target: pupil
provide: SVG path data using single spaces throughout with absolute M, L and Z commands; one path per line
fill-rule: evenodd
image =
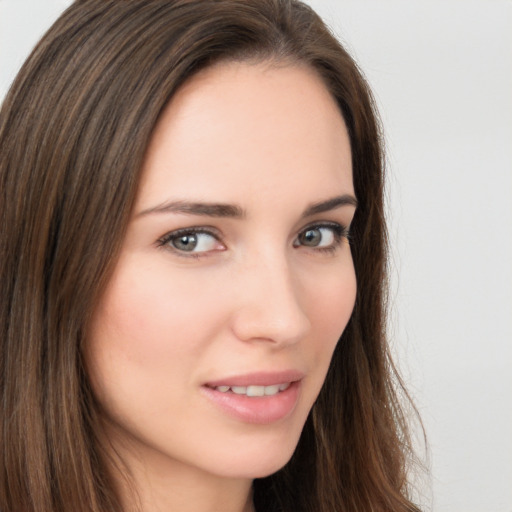
M 317 246 L 320 242 L 321 238 L 321 234 L 318 229 L 312 229 L 305 232 L 304 233 L 302 237 L 302 242 L 304 245 L 311 246 Z
M 185 235 L 180 237 L 174 241 L 174 246 L 180 250 L 191 251 L 196 247 L 197 243 L 197 239 L 196 235 Z

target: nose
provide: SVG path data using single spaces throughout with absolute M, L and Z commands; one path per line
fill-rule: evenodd
M 290 265 L 284 256 L 278 258 L 274 255 L 261 255 L 252 262 L 246 262 L 237 272 L 237 292 L 232 321 L 232 329 L 239 340 L 246 341 L 267 341 L 279 346 L 288 346 L 296 343 L 305 337 L 311 329 L 311 322 L 304 307 L 304 303 L 299 299 L 304 298 L 304 292 L 301 288 L 300 281 L 292 270 Z

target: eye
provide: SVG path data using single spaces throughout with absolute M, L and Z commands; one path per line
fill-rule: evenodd
M 200 229 L 196 228 L 192 229 L 188 228 L 174 231 L 164 236 L 158 242 L 159 246 L 169 248 L 183 255 L 196 255 L 213 251 L 225 249 L 224 245 L 220 242 L 216 235 L 202 228 Z
M 294 243 L 294 247 L 298 247 L 302 246 L 322 250 L 335 250 L 340 245 L 343 238 L 347 238 L 348 234 L 346 228 L 336 223 L 328 223 L 330 224 L 325 224 L 310 226 L 300 232 Z

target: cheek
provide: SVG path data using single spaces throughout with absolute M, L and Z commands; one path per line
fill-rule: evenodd
M 161 398 L 164 403 L 170 403 L 163 394 L 167 393 L 179 401 L 181 394 L 197 380 L 198 363 L 207 359 L 212 344 L 225 324 L 227 307 L 218 296 L 218 287 L 212 279 L 206 281 L 199 279 L 191 281 L 186 272 L 171 272 L 162 264 L 144 265 L 139 258 L 125 257 L 120 263 L 94 314 L 86 346 L 85 357 L 89 376 L 95 393 L 108 411 L 116 415 L 120 406 L 130 397 L 133 404 L 141 403 L 148 407 L 154 401 L 156 405 Z
M 352 261 L 344 263 L 338 271 L 322 277 L 316 284 L 316 293 L 310 292 L 308 298 L 311 321 L 315 331 L 323 334 L 319 339 L 325 340 L 326 345 L 325 349 L 327 353 L 329 347 L 334 350 L 336 343 L 343 332 L 351 316 L 355 302 L 357 290 L 357 284 Z M 309 283 L 309 290 L 315 289 L 313 283 Z
M 103 345 L 109 346 L 122 352 L 125 357 L 132 357 L 142 363 L 148 359 L 162 360 L 161 356 L 171 353 L 175 356 L 193 351 L 203 338 L 199 333 L 207 325 L 211 325 L 214 318 L 214 312 L 211 306 L 215 303 L 205 290 L 199 290 L 189 282 L 179 279 L 179 274 L 166 279 L 166 270 L 151 268 L 146 270 L 137 265 L 123 265 L 112 279 L 95 314 L 90 337 L 92 346 L 99 344 L 95 340 L 103 339 Z
M 86 346 L 86 359 L 89 375 L 96 394 L 108 411 L 116 410 L 115 404 L 119 398 L 131 396 L 134 401 L 142 390 L 141 381 L 145 380 L 145 392 L 158 389 L 159 382 L 158 375 L 163 374 L 166 367 L 180 351 L 179 339 L 172 344 L 167 342 L 172 334 L 169 329 L 170 315 L 169 311 L 162 302 L 165 298 L 162 283 L 155 287 L 155 278 L 143 268 L 134 269 L 124 259 L 119 265 L 94 313 Z M 148 367 L 151 371 L 152 379 L 146 379 Z
M 310 363 L 312 381 L 314 381 L 312 394 L 308 396 L 308 407 L 312 406 L 324 382 L 336 346 L 351 316 L 356 299 L 357 285 L 354 268 L 351 259 L 349 262 L 345 262 L 337 268 L 331 270 L 328 275 L 317 274 L 315 281 L 305 282 L 308 291 L 305 295 L 308 301 L 307 305 L 312 326 L 311 338 L 306 346 L 307 356 Z

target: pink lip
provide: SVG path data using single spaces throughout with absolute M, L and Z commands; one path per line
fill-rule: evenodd
M 279 372 L 263 372 L 229 377 L 210 382 L 201 387 L 202 392 L 210 400 L 224 413 L 233 418 L 246 423 L 257 424 L 270 424 L 286 418 L 293 412 L 299 399 L 302 382 L 304 374 L 294 370 Z M 220 386 L 247 386 L 251 385 L 266 386 L 286 383 L 292 383 L 287 389 L 271 396 L 253 397 L 236 394 L 230 391 L 222 392 L 214 388 Z
M 304 373 L 297 370 L 284 370 L 286 371 L 270 372 L 256 372 L 248 374 L 232 376 L 207 382 L 205 385 L 212 388 L 220 386 L 247 386 L 251 385 L 264 386 L 300 381 L 304 377 Z

